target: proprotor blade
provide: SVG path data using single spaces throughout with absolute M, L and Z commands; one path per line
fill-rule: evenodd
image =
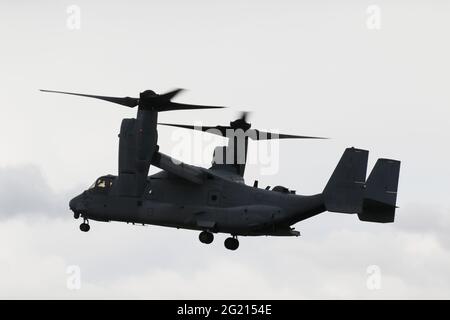
M 245 112 L 241 112 L 241 114 L 240 118 L 243 122 L 247 122 L 248 115 L 251 114 L 247 111 L 243 111 Z
M 148 99 L 144 99 L 144 101 L 140 101 L 142 106 L 148 106 L 157 110 L 158 111 L 186 110 L 205 109 L 211 109 L 226 108 L 222 106 L 213 106 L 199 105 L 187 104 L 174 102 L 170 101 L 186 89 L 176 89 L 166 93 L 158 95 L 155 97 L 149 97 Z
M 285 134 L 281 134 L 261 131 L 254 129 L 250 129 L 244 132 L 235 130 L 237 129 L 229 126 L 200 126 L 179 124 L 161 123 L 157 123 L 160 125 L 170 126 L 175 127 L 194 130 L 210 133 L 227 137 L 230 132 L 238 132 L 235 134 L 241 134 L 243 133 L 249 138 L 256 141 L 263 140 L 286 139 L 329 139 L 323 137 L 305 136 Z M 232 131 L 226 131 L 230 129 Z
M 249 135 L 250 138 L 254 140 L 264 140 L 283 139 L 329 139 L 325 137 L 306 136 L 294 135 L 278 133 L 266 132 L 254 129 L 252 129 L 248 131 L 255 131 L 250 134 Z
M 185 91 L 185 89 L 179 88 L 160 95 L 160 97 L 166 100 L 170 100 L 184 91 Z
M 187 110 L 206 109 L 216 109 L 227 108 L 224 106 L 215 106 L 197 105 L 180 103 L 172 102 L 169 101 L 168 103 L 163 105 L 163 106 L 157 108 L 158 111 L 164 111 L 183 110 Z
M 40 91 L 45 92 L 56 93 L 72 95 L 86 97 L 98 99 L 118 104 L 129 107 L 136 107 L 139 103 L 139 99 L 137 98 L 125 97 L 112 97 L 104 96 L 92 95 L 76 93 L 57 91 L 49 90 L 45 90 L 41 89 Z
M 226 136 L 226 131 L 227 129 L 231 129 L 230 127 L 220 126 L 200 126 L 188 125 L 178 124 L 162 123 L 158 123 L 158 125 L 170 126 L 175 127 L 200 131 L 206 132 L 222 136 Z
M 157 94 L 151 90 L 146 90 L 140 94 L 140 98 L 122 97 L 114 97 L 93 95 L 59 91 L 47 90 L 41 90 L 39 91 L 45 92 L 58 93 L 93 98 L 115 103 L 129 107 L 134 107 L 138 106 L 145 110 L 152 110 L 160 112 L 177 110 L 208 109 L 226 108 L 222 106 L 216 106 L 196 105 L 172 102 L 171 99 L 183 91 L 185 89 L 176 89 L 161 95 Z
M 207 109 L 226 108 L 221 106 L 216 106 L 196 105 L 180 103 L 172 102 L 171 99 L 172 99 L 183 91 L 185 89 L 176 89 L 163 94 L 157 94 L 150 90 L 145 91 L 140 94 L 139 105 L 140 108 L 152 110 L 160 112 L 167 111 L 180 110 Z

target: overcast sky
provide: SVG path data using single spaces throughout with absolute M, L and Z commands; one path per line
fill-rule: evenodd
M 450 298 L 450 212 L 448 203 L 450 116 L 450 43 L 450 2 L 446 1 L 238 1 L 134 1 L 12 1 L 0 1 L 0 256 L 0 298 L 407 298 Z M 226 235 L 218 235 L 212 246 L 201 245 L 196 232 L 153 227 L 140 227 L 117 223 L 91 222 L 91 232 L 82 235 L 68 208 L 68 200 L 85 189 L 100 175 L 117 172 L 118 131 L 122 117 L 133 117 L 136 111 L 100 101 L 40 93 L 39 88 L 131 97 L 146 89 L 162 92 L 179 87 L 190 89 L 176 101 L 230 106 L 228 110 L 167 112 L 160 115 L 160 121 L 225 125 L 243 110 L 251 111 L 252 126 L 289 133 L 332 137 L 326 141 L 281 141 L 275 159 L 278 169 L 271 175 L 264 174 L 258 165 L 249 165 L 245 178 L 250 185 L 258 178 L 261 186 L 282 184 L 304 195 L 321 192 L 345 148 L 353 146 L 370 150 L 369 170 L 380 156 L 402 160 L 396 221 L 392 224 L 361 223 L 355 215 L 325 213 L 296 225 L 303 235 L 298 238 L 241 238 L 241 248 L 233 253 L 222 247 Z M 164 153 L 172 154 L 177 145 L 173 128 L 159 129 L 159 143 Z M 67 269 L 78 265 L 81 271 L 81 289 L 69 291 Z M 195 157 L 193 145 L 187 144 L 182 160 L 198 165 L 209 165 L 209 159 Z M 379 272 L 382 286 L 370 290 L 370 269 Z M 379 28 L 373 28 L 374 11 L 380 13 Z M 72 17 L 80 9 L 79 30 Z M 251 143 L 250 152 L 258 147 Z

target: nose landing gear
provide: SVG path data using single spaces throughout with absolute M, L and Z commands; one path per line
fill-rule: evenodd
M 81 225 L 80 223 L 80 227 L 79 227 L 82 232 L 88 232 L 90 230 L 89 221 L 86 219 L 84 219 L 84 221 Z
M 224 244 L 226 248 L 233 251 L 237 249 L 239 246 L 239 242 L 236 236 L 232 236 L 234 237 L 230 237 L 225 240 Z

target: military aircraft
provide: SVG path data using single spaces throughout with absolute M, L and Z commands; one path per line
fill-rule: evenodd
M 160 95 L 150 90 L 140 93 L 139 98 L 102 96 L 45 90 L 40 91 L 68 94 L 99 99 L 129 107 L 138 107 L 136 118 L 122 120 L 119 137 L 119 156 L 118 175 L 100 176 L 90 188 L 71 200 L 69 206 L 76 219 L 82 217 L 81 231 L 86 232 L 90 230 L 89 220 L 109 222 L 114 221 L 188 229 L 200 231 L 199 240 L 206 244 L 212 243 L 216 233 L 230 234 L 224 244 L 227 249 L 236 250 L 239 245 L 238 236 L 300 236 L 292 225 L 326 211 L 357 214 L 360 220 L 385 223 L 394 221 L 400 165 L 400 161 L 389 159 L 378 159 L 366 181 L 368 151 L 351 147 L 346 149 L 323 191 L 314 195 L 297 195 L 294 191 L 282 186 L 259 188 L 257 180 L 253 185 L 246 185 L 243 177 L 247 158 L 248 140 L 295 139 L 321 139 L 317 137 L 278 134 L 252 129 L 245 113 L 227 126 L 200 127 L 181 124 L 160 124 L 207 132 L 228 137 L 228 145 L 215 147 L 211 168 L 203 168 L 183 163 L 159 151 L 157 125 L 158 112 L 178 110 L 223 108 L 219 106 L 205 106 L 171 102 L 182 90 L 178 89 Z M 150 165 L 163 170 L 148 177 Z

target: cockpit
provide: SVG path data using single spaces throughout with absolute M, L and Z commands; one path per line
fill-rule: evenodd
M 112 186 L 115 178 L 114 176 L 104 176 L 99 178 L 93 183 L 89 189 L 89 191 L 99 193 L 108 193 Z

